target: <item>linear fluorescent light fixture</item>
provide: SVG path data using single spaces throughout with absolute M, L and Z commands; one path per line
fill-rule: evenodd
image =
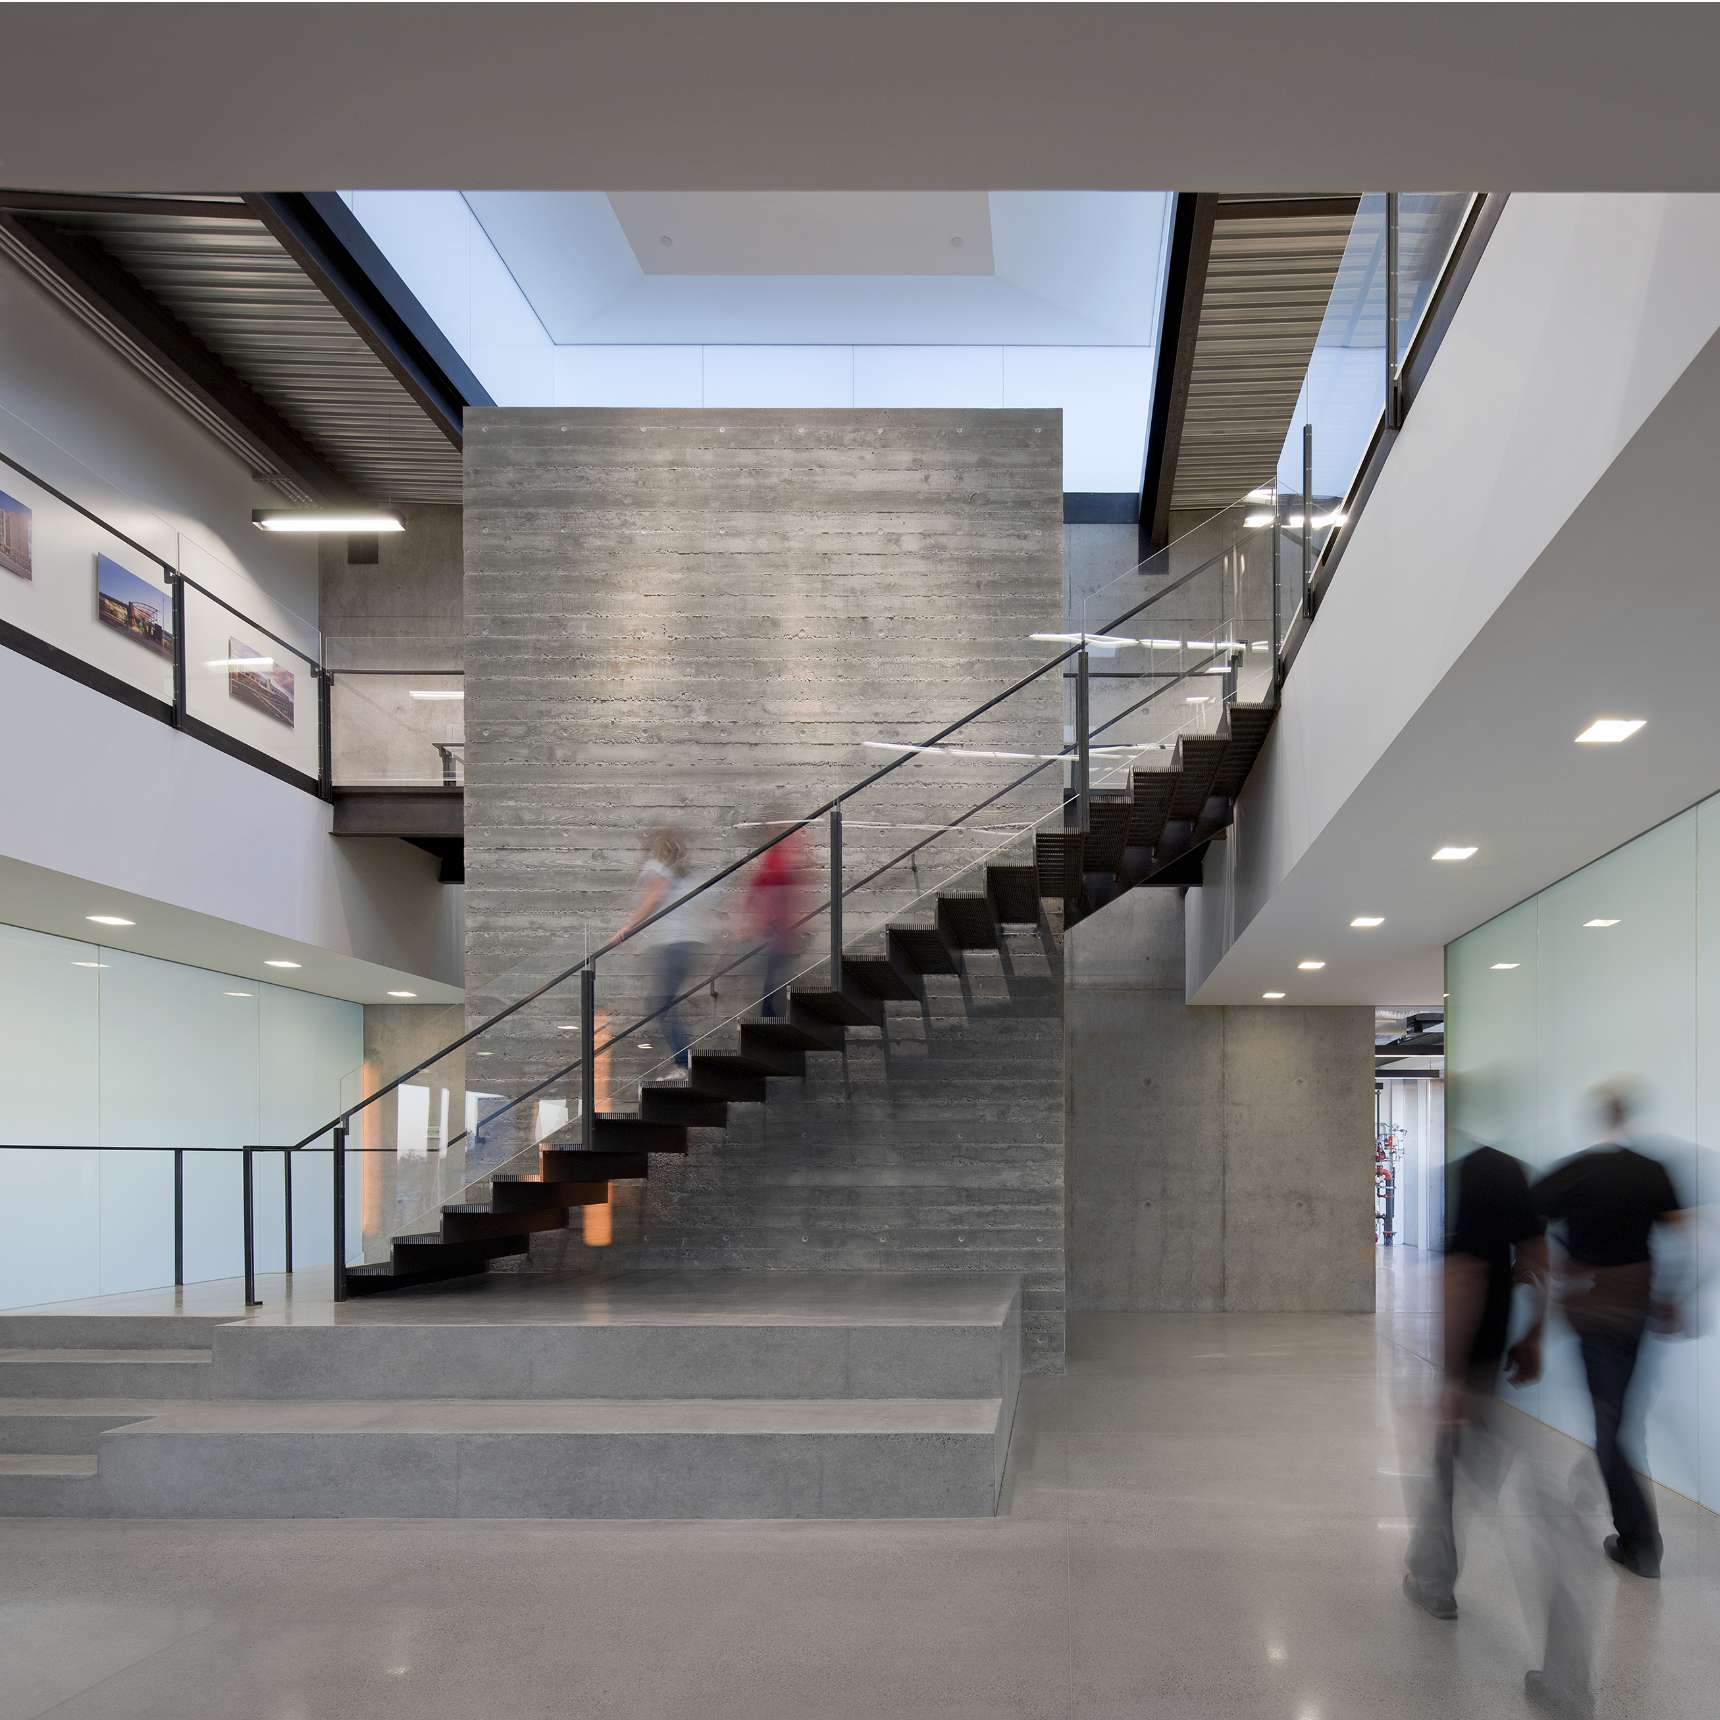
M 1461 862 L 1472 858 L 1478 851 L 1476 846 L 1446 845 L 1436 850 L 1431 857 L 1435 862 Z
M 406 990 L 391 990 L 387 992 L 388 997 L 400 999 L 415 999 L 417 995 L 414 991 Z
M 1284 999 L 1286 995 L 1283 991 L 1267 991 L 1262 994 L 1263 1000 L 1271 1001 L 1275 1001 Z
M 1305 959 L 1297 963 L 1299 971 L 1312 972 L 1322 970 L 1326 964 L 1323 960 L 1315 959 Z
M 1358 929 L 1371 929 L 1376 928 L 1384 924 L 1384 916 L 1355 916 L 1350 923 L 1350 927 Z
M 1645 726 L 1646 720 L 1603 717 L 1594 719 L 1586 729 L 1574 737 L 1576 744 L 1618 744 L 1631 737 Z
M 85 916 L 88 922 L 110 927 L 117 927 L 122 928 L 136 926 L 136 921 L 121 916 L 106 914 L 90 914 Z
M 465 697 L 464 690 L 409 689 L 409 697 L 414 700 L 423 701 L 463 701 Z
M 398 513 L 388 510 L 360 510 L 344 511 L 281 509 L 259 509 L 252 512 L 253 525 L 261 530 L 282 533 L 367 535 L 403 532 L 404 523 Z
M 1517 962 L 1497 962 L 1491 965 L 1490 971 L 1513 971 L 1519 968 L 1521 964 Z
M 295 970 L 300 968 L 302 964 L 296 961 L 282 958 L 265 959 L 264 965 L 273 968 Z
M 1601 929 L 1613 927 L 1620 923 L 1619 918 L 1592 918 L 1582 923 L 1585 929 Z
M 255 994 L 245 991 L 224 991 L 223 995 L 230 998 L 243 999 L 251 998 Z

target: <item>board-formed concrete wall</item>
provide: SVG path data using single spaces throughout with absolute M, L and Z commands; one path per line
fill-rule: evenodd
M 668 411 L 493 409 L 468 413 L 466 449 L 467 1007 L 485 1013 L 619 929 L 633 895 L 641 835 L 659 822 L 679 825 L 700 872 L 731 862 L 764 839 L 758 820 L 810 810 L 887 758 L 863 741 L 917 742 L 1045 662 L 1053 649 L 1029 636 L 1062 628 L 1061 430 L 1056 411 Z M 1028 1226 L 957 1191 L 941 1205 L 962 1218 L 918 1263 L 945 1269 L 1034 1271 L 1061 1344 L 1061 1105 L 1028 1119 L 1037 1212 Z M 903 1235 L 883 1235 L 875 1192 L 913 1179 L 912 1154 L 952 1126 L 899 1130 L 856 1088 L 828 1118 L 832 1139 L 871 1144 L 851 1154 L 846 1203 L 823 1196 L 813 1256 L 833 1266 L 912 1265 Z M 851 808 L 844 849 L 850 881 L 977 803 L 1022 766 L 964 754 L 906 766 Z M 954 877 L 999 843 L 1001 831 L 1057 806 L 1055 771 L 989 809 L 980 836 L 942 838 L 850 910 L 850 927 Z M 960 738 L 971 748 L 1042 754 L 1062 744 L 1063 680 L 1053 672 Z M 927 1155 L 921 1180 L 998 1188 L 1016 1124 L 998 1115 L 989 1160 L 975 1088 L 960 1108 L 961 1150 Z M 517 1039 L 494 1035 L 484 1083 L 505 1092 L 552 1067 L 540 1061 L 552 1014 L 572 1020 L 573 998 L 558 994 L 526 1013 Z M 1058 1080 L 1059 1046 L 1034 999 L 1015 1042 L 994 1022 L 997 1055 L 1028 1059 L 1030 1079 Z M 643 964 L 629 954 L 599 964 L 599 1006 L 612 1026 L 644 1003 Z M 719 1264 L 680 1200 L 659 1207 L 651 1244 Z M 763 1222 L 735 1244 L 749 1263 L 813 1264 L 800 1240 Z M 621 1045 L 603 1070 L 600 1104 L 625 1110 L 650 1052 Z M 691 1011 L 701 1030 L 752 1000 L 739 980 Z M 617 1188 L 614 1260 L 642 1233 L 634 1195 Z M 711 937 L 731 936 L 742 894 L 739 879 L 716 894 Z M 810 1147 L 816 1103 L 795 1120 Z M 903 1226 L 914 1203 L 895 1199 Z M 808 847 L 822 865 L 823 832 Z
M 1369 1311 L 1373 1305 L 1373 1020 L 1369 1008 L 1189 1007 L 1184 1000 L 1184 911 L 1180 891 L 1136 890 L 1073 929 L 1066 944 L 1067 1242 L 1070 1308 L 1080 1310 Z

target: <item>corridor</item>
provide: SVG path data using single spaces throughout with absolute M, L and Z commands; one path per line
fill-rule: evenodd
M 1427 1274 L 1408 1249 L 1383 1265 L 1377 1316 L 1090 1315 L 1073 1319 L 1068 1373 L 1024 1381 L 1001 1514 L 994 1521 L 849 1523 L 0 1522 L 0 1720 L 336 1720 L 468 1720 L 479 1714 L 774 1720 L 887 1716 L 1312 1720 L 1484 1720 L 1527 1713 L 1520 1682 L 1532 1655 L 1509 1559 L 1523 1539 L 1511 1497 L 1469 1536 L 1459 1623 L 1439 1624 L 1407 1605 L 1397 1589 L 1407 1528 L 1405 1493 L 1430 1382 Z M 1600 1569 L 1599 1713 L 1622 1720 L 1690 1720 L 1710 1714 L 1720 1659 L 1720 1519 L 1662 1490 L 1667 1580 L 1652 1586 Z M 1559 1473 L 1587 1459 L 1577 1445 L 1525 1422 L 1531 1459 Z M 1606 1527 L 1591 1486 L 1593 1557 Z

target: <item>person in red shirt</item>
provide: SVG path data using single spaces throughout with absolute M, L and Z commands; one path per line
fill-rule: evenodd
M 793 969 L 794 959 L 803 944 L 805 841 L 801 829 L 793 829 L 761 856 L 751 876 L 744 910 L 745 934 L 762 947 L 762 1016 L 774 1019 L 783 1013 L 783 993 Z M 775 826 L 787 821 L 774 812 L 768 822 Z

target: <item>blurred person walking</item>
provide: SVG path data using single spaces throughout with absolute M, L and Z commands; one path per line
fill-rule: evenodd
M 1526 1385 L 1539 1377 L 1546 1301 L 1546 1245 L 1524 1168 L 1518 1160 L 1494 1147 L 1478 1144 L 1454 1166 L 1447 1206 L 1450 1222 L 1444 1253 L 1442 1361 L 1433 1461 L 1407 1557 L 1403 1586 L 1406 1597 L 1438 1619 L 1456 1619 L 1455 1586 L 1461 1566 L 1453 1516 L 1459 1468 L 1487 1493 L 1497 1493 L 1510 1457 L 1498 1421 L 1497 1385 L 1503 1368 L 1513 1385 Z M 1529 1285 L 1533 1305 L 1529 1326 L 1517 1343 L 1508 1343 L 1514 1290 L 1518 1283 Z
M 698 881 L 690 869 L 685 841 L 673 826 L 661 826 L 649 833 L 643 843 L 644 858 L 638 874 L 635 904 L 621 935 L 639 933 L 638 940 L 651 955 L 650 1012 L 659 1013 L 675 1064 L 684 1070 L 690 1067 L 689 1040 L 678 1002 L 709 941 L 706 929 L 706 908 L 703 897 L 682 904 L 647 926 L 652 916 L 692 890 Z
M 794 959 L 803 945 L 802 922 L 804 914 L 806 856 L 804 831 L 796 827 L 775 843 L 760 859 L 751 876 L 743 912 L 745 936 L 762 946 L 762 1016 L 776 1019 L 783 1011 L 784 988 L 792 975 Z M 779 807 L 768 813 L 766 824 L 774 827 L 790 821 Z
M 1639 1478 L 1642 1402 L 1636 1386 L 1642 1342 L 1650 1330 L 1673 1335 L 1683 1328 L 1684 1288 L 1673 1283 L 1666 1263 L 1656 1264 L 1656 1235 L 1687 1217 L 1672 1177 L 1659 1158 L 1631 1144 L 1633 1103 L 1626 1089 L 1617 1085 L 1596 1089 L 1604 1139 L 1561 1163 L 1533 1186 L 1533 1204 L 1562 1245 L 1557 1289 L 1560 1308 L 1577 1338 L 1594 1415 L 1596 1452 L 1616 1531 L 1603 1542 L 1608 1558 L 1641 1578 L 1659 1578 L 1663 1548 L 1653 1496 Z

